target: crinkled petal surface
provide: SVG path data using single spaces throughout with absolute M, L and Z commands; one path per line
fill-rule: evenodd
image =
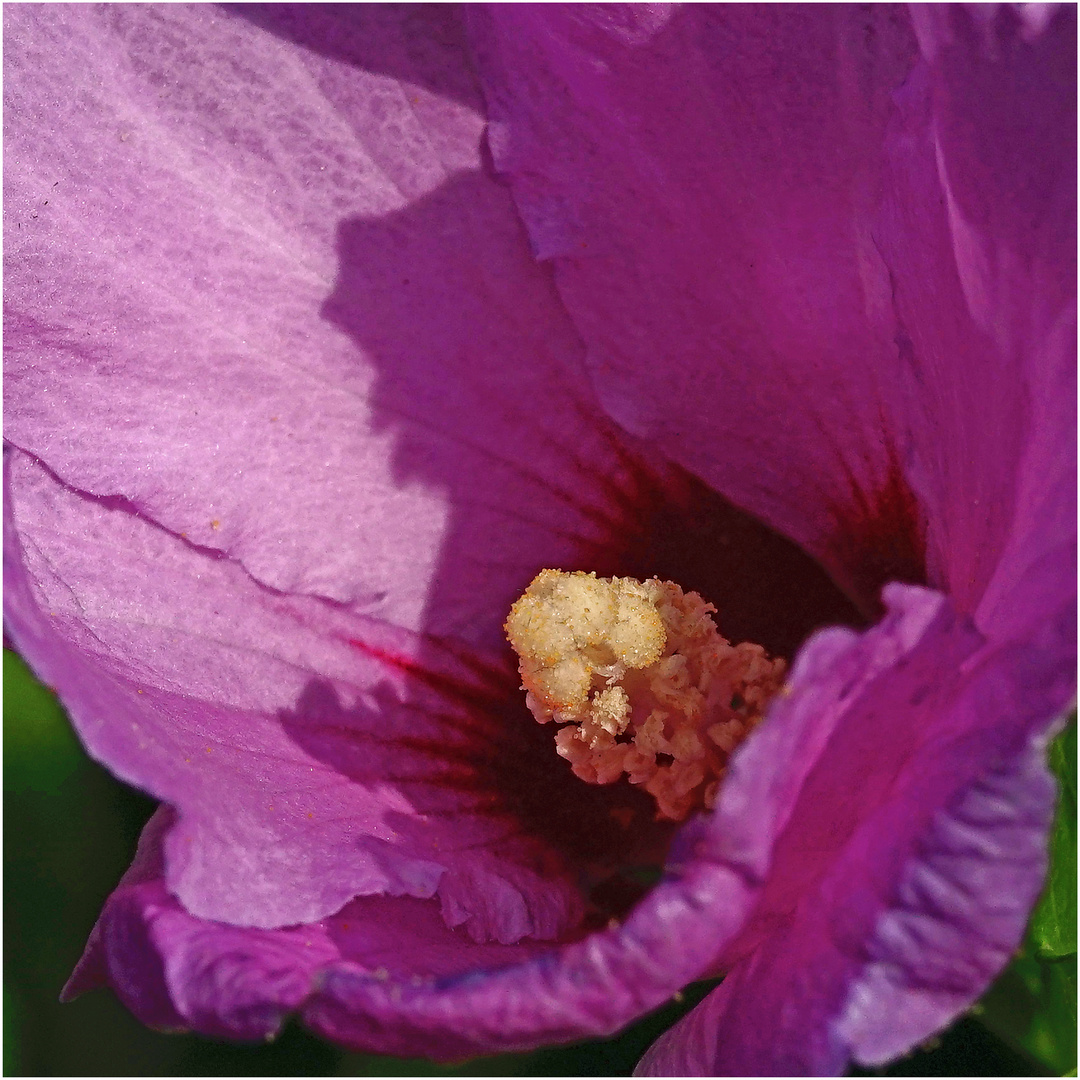
M 822 557 L 869 610 L 877 603 L 867 562 L 875 546 L 892 576 L 917 577 L 922 534 L 895 471 L 907 449 L 894 398 L 896 360 L 888 274 L 870 232 L 870 216 L 882 182 L 881 148 L 894 90 L 909 72 L 916 45 L 904 13 L 893 8 L 733 5 L 616 8 L 566 5 L 553 10 L 526 6 L 471 9 L 472 28 L 491 117 L 490 139 L 497 168 L 508 178 L 539 259 L 553 261 L 558 287 L 587 345 L 589 363 L 604 405 L 627 428 L 653 440 L 710 484 Z
M 1047 18 L 918 8 L 916 37 L 898 10 L 694 6 L 681 9 L 484 9 L 471 15 L 492 121 L 493 157 L 511 186 L 539 258 L 551 260 L 604 403 L 618 419 L 805 544 L 858 596 L 866 569 L 843 564 L 853 551 L 900 577 L 922 562 L 954 613 L 934 679 L 938 708 L 926 711 L 898 671 L 835 728 L 801 812 L 778 840 L 761 906 L 719 967 L 735 967 L 724 986 L 657 1046 L 642 1068 L 676 1074 L 837 1071 L 850 1055 L 877 1064 L 941 1027 L 982 990 L 1016 944 L 1040 880 L 1050 787 L 1039 761 L 1046 727 L 1072 694 L 1075 644 L 1075 13 L 1065 8 Z M 765 732 L 746 748 L 745 769 L 765 744 Z M 869 773 L 884 788 L 863 792 Z
M 6 437 L 15 448 L 8 472 L 10 631 L 39 674 L 60 692 L 89 750 L 122 777 L 174 805 L 180 815 L 167 843 L 167 884 L 194 915 L 272 927 L 327 916 L 357 893 L 433 894 L 478 937 L 552 936 L 577 918 L 571 875 L 482 809 L 459 775 L 470 766 L 431 759 L 461 735 L 464 704 L 514 686 L 500 627 L 503 613 L 542 560 L 586 562 L 596 540 L 617 528 L 632 483 L 621 452 L 597 423 L 576 340 L 545 273 L 532 262 L 507 193 L 484 175 L 480 152 L 483 115 L 452 11 L 279 9 L 248 13 L 186 7 L 19 8 L 6 13 Z M 499 746 L 488 731 L 471 730 L 471 745 Z
M 611 1032 L 703 975 L 730 972 L 720 988 L 649 1053 L 645 1072 L 826 1072 L 887 1059 L 941 1026 L 978 994 L 1014 948 L 1041 880 L 1053 788 L 1041 759 L 1048 723 L 1074 690 L 1074 415 L 1075 267 L 1058 238 L 1075 235 L 1074 162 L 1007 103 L 1023 90 L 1026 115 L 1057 116 L 1076 15 L 996 20 L 903 11 L 772 7 L 470 9 L 468 39 L 450 8 L 9 7 L 5 13 L 6 342 L 5 601 L 9 632 L 39 674 L 59 691 L 91 753 L 165 802 L 96 928 L 68 992 L 108 982 L 149 1025 L 264 1039 L 294 1010 L 316 1030 L 356 1048 L 448 1058 Z M 603 802 L 569 799 L 545 732 L 526 717 L 499 628 L 510 602 L 540 565 L 599 567 L 644 527 L 644 489 L 676 491 L 675 475 L 649 445 L 803 544 L 879 624 L 864 632 L 828 629 L 808 640 L 767 720 L 734 757 L 715 813 L 676 833 L 662 882 L 608 929 L 586 934 L 581 874 L 601 856 L 634 863 Z M 1011 190 L 1015 162 L 971 150 L 1012 136 L 1025 145 L 1023 184 Z M 693 512 L 662 532 L 693 537 Z
M 141 1019 L 154 1027 L 189 1028 L 211 1035 L 258 1039 L 275 1034 L 286 1012 L 299 1008 L 311 1028 L 349 1046 L 390 1053 L 416 1053 L 447 1058 L 613 1031 L 634 1016 L 663 1002 L 700 971 L 701 956 L 711 954 L 734 932 L 751 891 L 738 869 L 721 865 L 709 837 L 703 835 L 670 862 L 669 875 L 623 926 L 561 948 L 535 943 L 479 944 L 447 926 L 435 902 L 409 898 L 359 897 L 334 916 L 312 925 L 274 930 L 240 928 L 195 918 L 169 895 L 160 876 L 162 830 L 170 811 L 165 811 L 146 829 L 139 861 L 107 903 L 84 957 L 66 992 L 73 995 L 106 980 Z
M 1065 628 L 1052 626 L 1032 647 L 995 651 L 941 596 L 893 585 L 885 594 L 892 613 L 878 628 L 827 659 L 816 679 L 815 697 L 803 705 L 817 718 L 831 714 L 832 728 L 808 734 L 787 721 L 787 702 L 776 709 L 761 737 L 748 744 L 739 766 L 750 773 L 761 755 L 778 753 L 768 741 L 799 737 L 799 753 L 819 750 L 793 782 L 759 906 L 718 966 L 730 973 L 710 997 L 660 1039 L 638 1066 L 643 1075 L 797 1075 L 838 1073 L 852 1057 L 866 1064 L 883 1064 L 944 1025 L 980 993 L 1016 948 L 1046 872 L 1046 834 L 1056 792 L 1045 765 L 1046 713 L 1071 692 L 1072 671 L 1053 650 Z M 737 787 L 726 788 L 719 813 L 737 815 Z M 796 668 L 793 686 L 812 673 Z M 812 644 L 800 664 L 814 659 Z
M 877 951 L 863 974 L 899 994 L 893 965 L 921 957 L 919 935 L 936 926 L 923 910 L 929 897 L 945 915 L 936 946 L 958 945 L 961 972 L 973 978 L 1005 957 L 1041 880 L 1045 859 L 1040 833 L 1052 808 L 1053 788 L 1036 755 L 1011 755 L 1028 766 L 1019 786 L 1027 795 L 1013 807 L 1009 775 L 987 783 L 987 758 L 1006 761 L 1015 748 L 978 738 L 980 698 L 1001 690 L 999 667 L 974 671 L 971 690 L 943 727 L 889 723 L 913 706 L 927 716 L 949 704 L 941 673 L 979 650 L 979 634 L 950 614 L 945 600 L 925 590 L 897 589 L 889 596 L 891 615 L 867 635 L 827 630 L 808 644 L 792 677 L 789 692 L 757 738 L 738 756 L 715 817 L 686 828 L 669 861 L 666 877 L 622 925 L 570 945 L 478 945 L 445 924 L 432 900 L 359 898 L 337 915 L 312 926 L 280 930 L 243 930 L 194 918 L 166 893 L 148 855 L 108 902 L 84 963 L 92 978 L 75 976 L 73 990 L 86 986 L 101 967 L 130 1006 L 148 1023 L 257 1038 L 275 1031 L 285 1010 L 299 1007 L 311 1026 L 348 1045 L 386 1052 L 424 1051 L 444 1058 L 605 1033 L 669 996 L 681 983 L 741 948 L 764 956 L 793 904 L 805 906 L 806 918 L 826 923 L 808 935 L 816 946 L 831 939 L 838 951 L 867 935 Z M 949 905 L 964 904 L 966 878 L 997 867 L 1007 872 L 1013 899 L 991 915 L 992 933 L 973 959 L 967 935 L 949 938 Z M 845 891 L 876 858 L 890 863 L 870 878 L 886 889 L 914 843 L 929 863 L 924 875 L 903 883 L 908 909 L 877 911 L 865 880 L 851 896 Z M 890 731 L 896 753 L 881 757 L 868 777 L 866 748 L 882 739 Z M 884 853 L 875 849 L 877 830 L 885 822 L 909 839 Z M 877 987 L 860 988 L 847 1008 L 853 1032 L 865 1017 L 859 1006 Z M 739 1000 L 746 1031 L 759 1031 L 763 1018 L 748 1002 Z M 809 1008 L 804 1026 L 786 1035 L 816 1036 L 822 1017 Z M 766 1061 L 759 1053 L 722 1061 L 736 1071 Z M 828 979 L 828 970 L 811 965 L 791 977 Z M 759 895 L 756 920 L 738 934 L 743 918 Z M 774 995 L 788 984 L 766 975 L 765 990 Z M 822 876 L 823 851 L 842 855 Z M 817 1071 L 837 1064 L 818 1055 L 810 1062 Z M 1010 861 L 996 860 L 995 839 L 1010 852 Z M 1017 877 L 1028 882 L 1029 896 L 1015 895 Z M 791 1066 L 798 1040 L 783 1040 Z M 849 726 L 862 746 L 843 745 Z M 953 812 L 940 822 L 935 811 L 943 804 Z M 910 786 L 921 788 L 914 814 Z M 153 823 L 143 844 L 154 849 Z

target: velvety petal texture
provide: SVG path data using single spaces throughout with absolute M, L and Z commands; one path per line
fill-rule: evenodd
M 840 959 L 857 949 L 872 957 L 879 946 L 839 941 L 810 912 L 816 893 L 804 879 L 788 889 L 797 906 L 759 912 L 769 937 L 700 1010 L 667 1037 L 642 1068 L 676 1074 L 835 1071 L 852 1055 L 876 1065 L 937 1029 L 974 997 L 1005 962 L 1038 889 L 1049 793 L 1038 763 L 1048 721 L 1070 696 L 1075 653 L 1075 18 L 1067 10 L 1033 28 L 1016 15 L 916 9 L 924 61 L 915 63 L 906 17 L 891 8 L 766 10 L 694 7 L 629 21 L 606 9 L 485 9 L 472 15 L 492 118 L 494 161 L 510 182 L 539 257 L 553 261 L 559 290 L 582 333 L 601 396 L 615 416 L 802 541 L 857 591 L 862 573 L 842 563 L 855 535 L 902 575 L 925 550 L 929 578 L 988 635 L 982 661 L 1011 691 L 983 695 L 969 722 L 994 758 L 953 788 L 951 779 L 922 806 L 984 805 L 981 786 L 1002 771 L 1017 820 L 984 818 L 988 858 L 1010 884 L 993 894 L 988 867 L 972 870 L 952 906 L 964 945 L 944 946 L 951 929 L 909 933 L 903 964 L 890 958 L 864 978 Z M 843 888 L 818 905 L 858 943 L 878 897 L 880 924 L 943 921 L 934 896 L 909 884 L 940 874 L 939 843 L 960 875 L 961 855 L 943 839 L 886 869 L 871 865 L 872 847 L 858 855 Z M 867 722 L 835 734 L 835 783 Z M 1036 695 L 1056 679 L 1059 686 L 1030 711 L 1026 730 L 1004 701 Z M 1035 748 L 1017 763 L 989 736 L 995 725 Z M 778 890 L 793 857 L 782 840 L 770 881 Z M 790 495 L 769 484 L 772 454 L 782 458 Z M 836 407 L 823 439 L 798 426 Z M 806 317 L 806 297 L 824 280 L 831 294 Z M 803 466 L 828 490 L 808 500 Z M 948 721 L 935 712 L 924 721 L 939 739 Z M 797 206 L 799 229 L 774 227 Z M 819 791 L 813 813 L 836 823 Z M 773 362 L 783 374 L 747 386 Z M 830 316 L 827 334 L 815 332 L 817 313 Z M 1023 641 L 1018 650 L 993 648 L 993 641 Z M 808 363 L 816 378 L 804 386 L 798 375 Z M 878 821 L 877 843 L 895 828 Z M 694 445 L 698 429 L 719 439 Z M 859 1020 L 842 1012 L 846 993 Z
M 729 973 L 719 989 L 653 1046 L 639 1068 L 644 1075 L 800 1075 L 841 1073 L 851 1056 L 868 1066 L 883 1063 L 925 1038 L 971 1002 L 1006 963 L 1020 938 L 1046 872 L 1045 836 L 1056 795 L 1045 765 L 1047 702 L 1070 692 L 1071 672 L 1061 665 L 1046 698 L 1033 690 L 1048 671 L 1040 656 L 1019 647 L 1005 656 L 986 646 L 970 622 L 958 618 L 940 596 L 893 586 L 885 593 L 892 612 L 880 626 L 824 665 L 811 707 L 815 717 L 832 716 L 832 729 L 816 733 L 822 745 L 790 796 L 788 819 L 780 825 L 760 904 L 719 965 Z M 746 745 L 742 768 L 768 750 L 767 739 L 803 734 L 785 722 L 785 703 L 776 708 L 761 738 Z M 803 735 L 801 754 L 817 748 Z
M 368 9 L 228 13 L 199 5 L 60 9 L 31 5 L 10 13 L 7 27 L 6 164 L 6 437 L 72 487 L 96 497 L 123 497 L 136 512 L 203 551 L 225 554 L 269 589 L 321 596 L 401 627 L 493 639 L 490 604 L 506 606 L 558 523 L 568 558 L 577 539 L 597 530 L 580 474 L 619 478 L 619 463 L 591 423 L 577 340 L 544 274 L 531 260 L 506 192 L 483 175 L 483 105 L 453 12 Z M 442 551 L 471 547 L 472 568 L 442 574 Z
M 122 777 L 178 807 L 180 819 L 169 841 L 168 883 L 193 914 L 266 927 L 324 917 L 358 893 L 442 894 L 449 918 L 482 938 L 551 937 L 579 914 L 535 853 L 506 865 L 487 845 L 510 829 L 481 815 L 474 833 L 455 813 L 473 795 L 430 786 L 430 748 L 462 738 L 429 685 L 408 675 L 410 662 L 458 680 L 452 712 L 472 695 L 513 684 L 500 621 L 542 560 L 576 565 L 624 517 L 636 479 L 601 424 L 579 362 L 579 346 L 545 273 L 533 263 L 506 192 L 483 174 L 480 101 L 452 12 L 384 9 L 240 12 L 182 6 L 11 10 L 7 25 L 6 437 L 14 448 L 6 507 L 18 538 L 7 554 L 13 582 L 8 622 L 26 657 L 63 698 L 88 748 Z M 359 729 L 413 738 L 411 755 L 354 743 Z M 500 903 L 443 875 L 452 847 L 466 852 L 462 879 L 501 890 Z M 430 793 L 406 799 L 399 786 L 411 777 Z M 432 824 L 407 840 L 422 806 Z M 448 634 L 463 654 L 437 645 Z
M 564 5 L 472 8 L 469 15 L 491 118 L 489 137 L 496 166 L 509 182 L 538 257 L 553 262 L 559 290 L 586 344 L 588 362 L 604 405 L 625 427 L 652 440 L 714 487 L 823 558 L 868 609 L 878 602 L 863 580 L 868 550 L 893 545 L 879 556 L 896 576 L 915 576 L 924 522 L 896 481 L 908 434 L 897 417 L 895 329 L 888 272 L 869 229 L 883 180 L 882 144 L 895 90 L 908 74 L 917 47 L 904 11 L 893 7 L 789 5 L 780 16 L 766 5 L 691 5 L 649 9 Z
M 945 1025 L 979 995 L 1014 950 L 1042 881 L 1054 791 L 1043 758 L 1053 719 L 1075 692 L 1075 10 L 1047 15 L 789 5 L 397 7 L 25 6 L 5 9 L 5 624 L 16 647 L 61 697 L 91 754 L 162 801 L 66 992 L 109 984 L 146 1024 L 256 1041 L 273 1035 L 289 1013 L 350 1048 L 449 1058 L 611 1033 L 699 977 L 726 975 L 722 985 L 646 1055 L 645 1074 L 806 1074 L 886 1061 Z M 782 639 L 795 662 L 764 722 L 733 756 L 713 813 L 667 828 L 636 789 L 578 784 L 526 711 L 501 626 L 511 602 L 540 567 L 742 580 L 754 610 L 773 604 L 790 624 L 816 585 L 776 587 L 777 564 L 744 571 L 723 495 L 814 555 L 857 607 L 816 608 Z M 596 882 L 662 862 L 660 884 L 615 908 L 599 902 Z

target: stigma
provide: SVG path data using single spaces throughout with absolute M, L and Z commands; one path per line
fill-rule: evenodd
M 785 661 L 768 657 L 761 645 L 746 643 L 733 645 L 720 634 L 712 617 L 717 608 L 669 581 L 597 577 L 594 573 L 542 570 L 513 605 L 504 629 L 517 655 L 527 706 L 538 723 L 556 722 L 555 748 L 582 781 L 606 785 L 625 777 L 655 797 L 658 818 L 681 822 L 693 812 L 713 808 L 731 753 L 761 719 L 768 702 L 782 686 Z

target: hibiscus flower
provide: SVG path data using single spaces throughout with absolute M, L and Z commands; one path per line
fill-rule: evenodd
M 824 1073 L 888 1060 L 942 1027 L 979 996 L 1018 944 L 1044 875 L 1054 788 L 1045 766 L 1046 738 L 1075 688 L 1075 10 L 969 14 L 879 7 L 266 8 L 17 6 L 6 9 L 6 612 L 9 635 L 43 680 L 56 688 L 90 754 L 163 803 L 95 929 L 67 993 L 107 983 L 146 1024 L 251 1040 L 273 1036 L 288 1013 L 350 1048 L 450 1058 L 611 1032 L 704 976 L 726 978 L 648 1053 L 645 1072 Z M 633 784 L 589 785 L 574 775 L 528 712 L 502 626 L 515 599 L 542 567 L 673 580 L 717 605 L 720 631 L 790 660 L 786 685 L 732 759 L 710 810 L 675 825 Z

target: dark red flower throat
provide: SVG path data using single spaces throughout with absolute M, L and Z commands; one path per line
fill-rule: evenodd
M 552 728 L 539 726 L 525 707 L 514 656 L 508 646 L 501 667 L 444 641 L 431 641 L 431 662 L 418 663 L 358 641 L 357 646 L 406 677 L 407 701 L 392 704 L 428 718 L 433 727 L 386 738 L 387 761 L 408 760 L 408 770 L 394 769 L 393 779 L 415 795 L 416 808 L 425 814 L 465 815 L 486 820 L 498 839 L 488 842 L 496 852 L 549 878 L 570 876 L 584 894 L 588 916 L 580 932 L 624 915 L 656 876 L 675 826 L 655 820 L 654 800 L 624 780 L 603 787 L 582 783 L 554 750 Z M 637 465 L 632 490 L 621 487 L 618 514 L 605 541 L 581 551 L 579 567 L 601 575 L 670 579 L 716 605 L 718 629 L 732 642 L 751 640 L 789 661 L 811 632 L 830 623 L 862 627 L 882 585 L 895 577 L 918 580 L 925 575 L 910 553 L 923 553 L 912 498 L 894 476 L 878 500 L 856 499 L 856 517 L 838 532 L 837 549 L 855 569 L 847 580 L 859 582 L 862 604 L 857 607 L 801 549 L 684 472 L 668 470 L 662 478 L 653 470 Z M 890 552 L 903 552 L 905 566 L 897 565 Z M 880 537 L 891 538 L 883 553 Z

